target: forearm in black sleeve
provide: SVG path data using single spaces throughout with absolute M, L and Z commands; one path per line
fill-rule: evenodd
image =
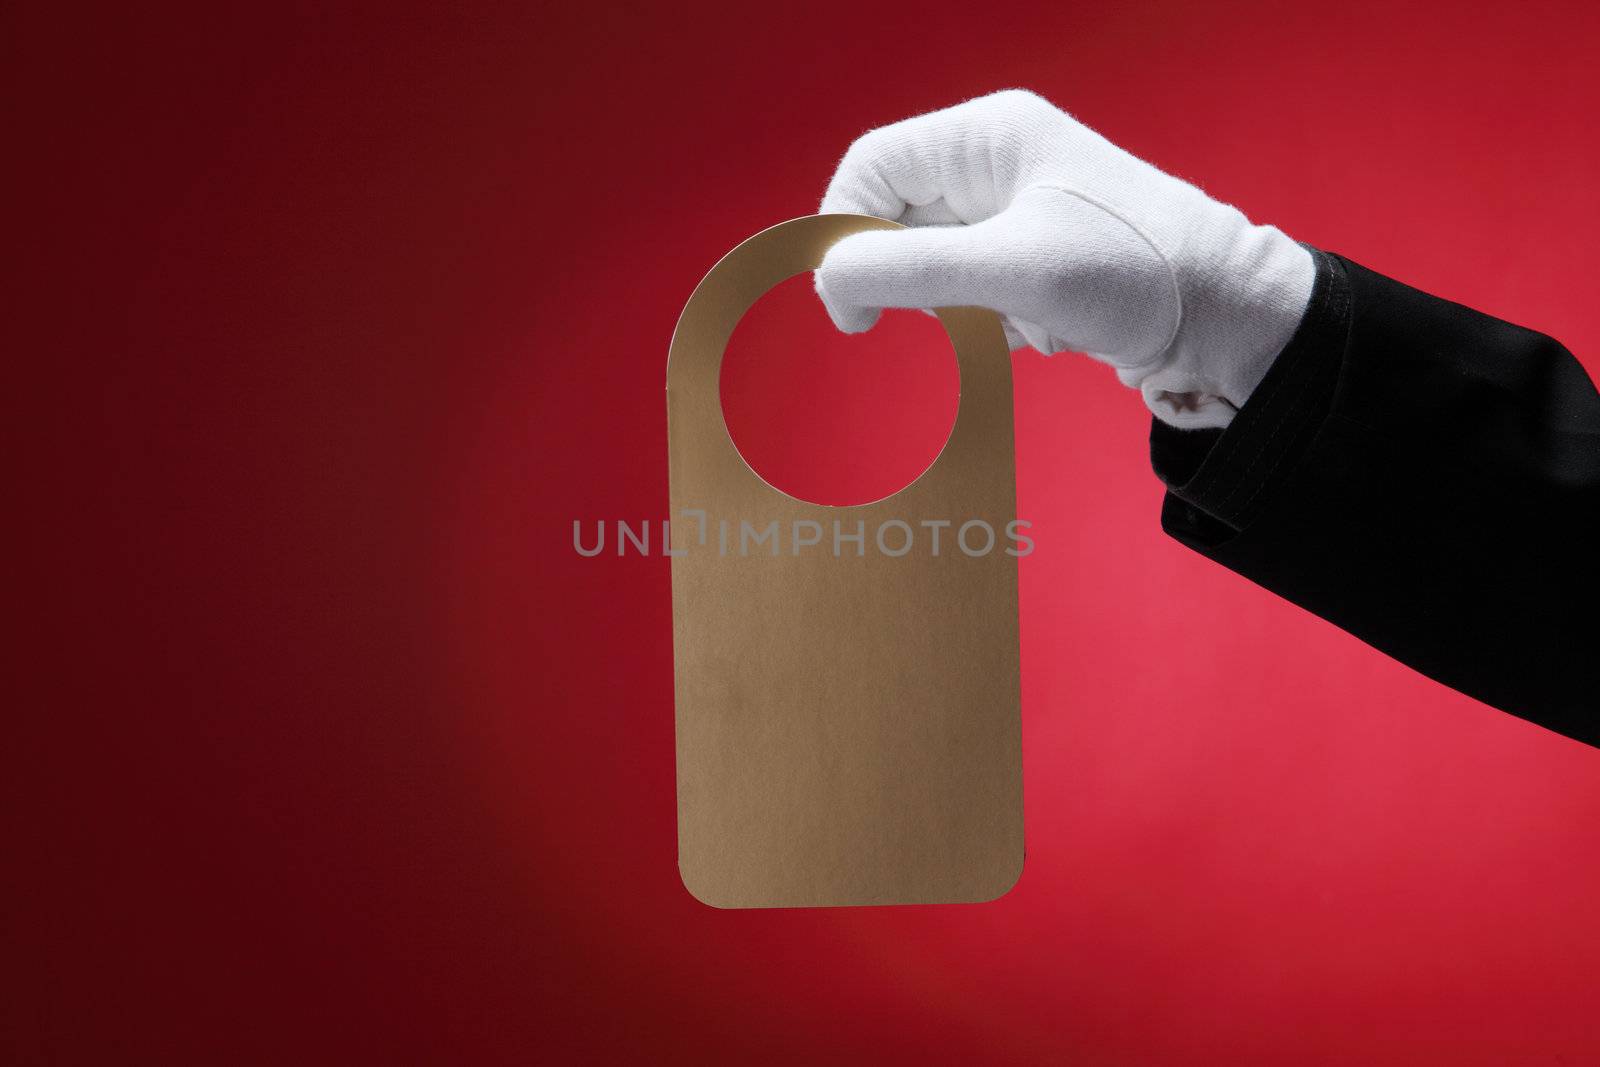
M 1342 628 L 1424 674 L 1487 703 L 1589 744 L 1600 741 L 1600 396 L 1580 364 L 1555 340 L 1405 286 L 1329 253 L 1315 252 L 1319 271 L 1307 315 L 1296 335 L 1227 430 L 1183 431 L 1155 422 L 1151 458 L 1168 488 L 1161 517 L 1165 531 L 1191 548 Z

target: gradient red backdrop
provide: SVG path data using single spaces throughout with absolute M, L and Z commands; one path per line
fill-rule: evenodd
M 4 1059 L 18 1063 L 560 1062 L 1575 1063 L 1600 1059 L 1594 980 L 1600 968 L 1600 754 L 1448 692 L 1162 537 L 1139 402 L 1087 359 L 1015 355 L 1019 500 L 1039 547 L 1021 566 L 1028 869 L 1015 891 L 990 906 L 724 913 L 693 901 L 675 872 L 669 580 L 664 559 L 576 557 L 570 522 L 666 517 L 664 357 L 676 313 L 709 264 L 750 232 L 813 209 L 838 154 L 866 128 L 1003 86 L 1034 87 L 1127 147 L 1301 238 L 1433 291 L 1558 336 L 1596 369 L 1597 12 L 1593 5 L 1171 2 L 570 8 L 388 4 L 77 8 L 9 4 L 2 18 L 13 275 L 7 287 L 14 588 L 6 794 Z M 835 338 L 803 293 L 783 294 L 739 335 L 724 382 L 731 418 L 753 458 L 795 483 L 851 491 L 916 466 L 954 384 L 936 325 L 907 313 L 876 338 Z

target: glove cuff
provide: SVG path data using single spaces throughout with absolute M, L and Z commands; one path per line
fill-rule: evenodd
M 1164 357 L 1146 366 L 1119 370 L 1118 377 L 1126 385 L 1139 389 L 1151 412 L 1165 423 L 1184 429 L 1227 426 L 1257 387 L 1304 318 L 1316 275 L 1312 254 L 1274 227 L 1251 225 L 1238 210 L 1212 202 L 1220 210 L 1187 231 L 1183 244 L 1170 257 L 1182 300 L 1182 322 Z

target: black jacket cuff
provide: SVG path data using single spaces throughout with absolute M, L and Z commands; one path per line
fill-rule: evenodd
M 1350 310 L 1350 285 L 1344 266 L 1335 256 L 1308 247 L 1316 262 L 1316 274 L 1307 310 L 1298 329 L 1247 402 L 1226 429 L 1183 430 L 1153 419 L 1150 441 L 1152 464 L 1170 491 L 1163 509 L 1163 526 L 1182 529 L 1186 540 L 1213 542 L 1246 527 L 1304 453 L 1330 409 L 1348 333 Z

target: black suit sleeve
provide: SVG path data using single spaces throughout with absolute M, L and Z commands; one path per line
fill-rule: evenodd
M 1339 257 L 1313 250 L 1319 266 L 1306 320 L 1227 430 L 1183 431 L 1155 422 L 1151 442 L 1153 464 L 1168 488 L 1161 515 L 1165 531 L 1190 548 L 1339 626 L 1414 669 L 1486 703 L 1587 743 L 1600 746 L 1600 395 L 1578 361 L 1555 340 L 1400 284 Z

